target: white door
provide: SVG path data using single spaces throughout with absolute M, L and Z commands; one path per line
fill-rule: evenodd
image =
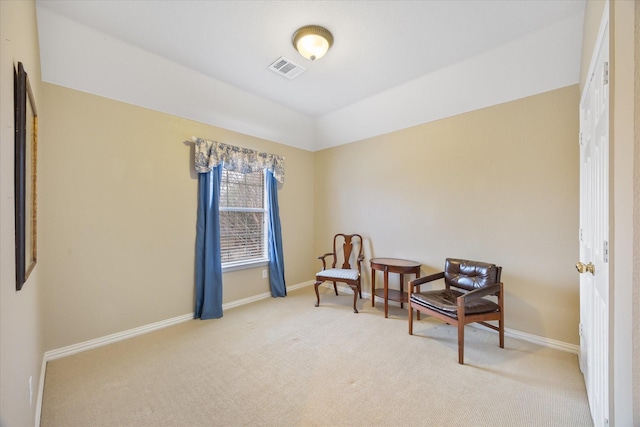
M 609 209 L 609 89 L 608 65 L 609 59 L 608 13 L 606 7 L 602 24 L 592 59 L 587 82 L 583 91 L 580 106 L 580 260 L 576 266 L 580 273 L 580 368 L 584 376 L 592 416 L 595 426 L 607 426 L 609 417 L 609 377 L 608 373 L 609 361 Z

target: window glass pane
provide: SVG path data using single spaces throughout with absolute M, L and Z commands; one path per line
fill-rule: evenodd
M 264 208 L 264 175 L 263 171 L 246 174 L 234 171 L 223 170 L 220 205 L 222 207 Z
M 264 257 L 264 212 L 252 212 L 220 211 L 222 262 L 232 262 L 247 259 L 260 258 Z
M 228 171 L 223 169 L 220 198 L 220 210 L 221 254 L 223 263 L 249 261 L 266 258 L 266 231 L 265 184 L 263 171 L 246 174 L 234 171 Z

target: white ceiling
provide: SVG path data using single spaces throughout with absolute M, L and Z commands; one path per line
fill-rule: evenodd
M 152 0 L 124 1 L 37 0 L 42 80 L 310 150 L 318 150 L 572 84 L 578 82 L 585 0 L 351 1 L 187 1 Z M 311 24 L 323 25 L 334 34 L 335 44 L 326 56 L 314 62 L 302 58 L 291 45 L 291 36 L 298 27 Z M 281 55 L 307 69 L 292 81 L 266 68 Z

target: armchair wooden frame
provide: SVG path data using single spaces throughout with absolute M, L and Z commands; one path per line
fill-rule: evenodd
M 326 281 L 333 282 L 334 292 L 338 296 L 337 286 L 337 282 L 346 283 L 354 291 L 353 306 L 354 313 L 358 313 L 356 305 L 358 295 L 362 300 L 361 279 L 361 265 L 364 260 L 362 236 L 358 234 L 343 234 L 339 233 L 334 236 L 333 243 L 333 252 L 326 253 L 318 257 L 322 262 L 322 271 L 316 274 L 316 280 L 314 287 L 317 300 L 315 306 L 318 307 L 320 303 L 320 299 L 318 289 L 319 285 Z M 336 268 L 338 261 L 338 242 L 344 239 L 342 246 L 344 261 L 340 267 Z M 355 243 L 358 247 L 358 253 L 356 259 L 357 269 L 352 269 L 350 261 Z M 327 263 L 326 258 L 330 256 L 333 258 L 330 269 L 327 268 Z
M 464 364 L 464 326 L 471 323 L 479 323 L 499 333 L 499 347 L 504 349 L 504 293 L 503 284 L 500 280 L 502 267 L 497 266 L 496 283 L 470 290 L 460 286 L 467 293 L 456 292 L 460 294 L 455 300 L 456 307 L 454 311 L 448 312 L 427 306 L 411 298 L 414 293 L 420 293 L 420 286 L 433 281 L 445 278 L 445 273 L 441 272 L 409 281 L 408 316 L 409 335 L 413 335 L 413 310 L 417 310 L 417 317 L 419 321 L 421 312 L 439 319 L 458 328 L 458 364 Z M 497 297 L 497 308 L 491 311 L 479 313 L 465 313 L 466 309 L 472 303 L 492 294 Z M 448 291 L 453 287 L 459 288 L 445 280 L 445 289 L 441 291 L 432 291 L 426 292 L 436 294 Z M 487 323 L 489 321 L 497 321 L 498 325 Z

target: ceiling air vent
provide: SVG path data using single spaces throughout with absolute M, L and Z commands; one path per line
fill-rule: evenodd
M 283 57 L 280 57 L 267 68 L 289 79 L 292 79 L 303 73 L 306 69 L 296 64 L 290 60 Z

